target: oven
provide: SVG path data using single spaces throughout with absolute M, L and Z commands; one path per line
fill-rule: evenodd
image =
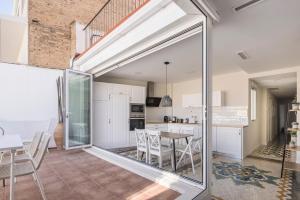
M 134 131 L 136 129 L 145 129 L 145 118 L 130 118 L 130 131 Z
M 145 118 L 145 105 L 143 104 L 130 104 L 130 118 Z

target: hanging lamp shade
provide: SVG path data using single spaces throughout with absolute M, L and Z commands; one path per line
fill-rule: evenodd
M 170 62 L 167 61 L 163 63 L 166 65 L 166 94 L 166 95 L 163 96 L 161 100 L 161 106 L 164 107 L 172 107 L 172 98 L 168 95 L 167 90 L 168 79 L 167 78 L 168 76 L 167 71 L 167 67 L 170 63 Z
M 162 107 L 172 107 L 172 98 L 168 95 L 166 95 L 162 97 L 161 102 Z

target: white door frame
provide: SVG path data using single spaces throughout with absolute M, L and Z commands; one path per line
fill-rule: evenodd
M 83 72 L 70 69 L 66 69 L 64 73 L 64 81 L 65 79 L 64 86 L 64 94 L 65 98 L 64 107 L 64 130 L 65 132 L 64 137 L 64 148 L 67 150 L 71 149 L 75 149 L 82 148 L 91 147 L 93 143 L 93 133 L 92 135 L 93 129 L 93 75 L 88 73 Z M 69 108 L 69 89 L 68 85 L 69 81 L 69 76 L 70 72 L 73 73 L 81 75 L 85 75 L 90 76 L 90 130 L 90 144 L 85 145 L 81 145 L 74 147 L 70 147 L 69 144 L 69 113 L 70 115 Z

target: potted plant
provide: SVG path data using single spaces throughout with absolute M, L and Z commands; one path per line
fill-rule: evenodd
M 55 130 L 54 134 L 54 138 L 56 145 L 59 150 L 63 149 L 64 133 L 64 126 L 63 109 L 63 77 L 59 76 L 56 81 L 57 86 L 58 110 L 58 123 Z
M 297 144 L 297 131 L 292 131 L 290 132 L 291 136 L 291 140 L 289 145 L 291 148 L 295 148 Z

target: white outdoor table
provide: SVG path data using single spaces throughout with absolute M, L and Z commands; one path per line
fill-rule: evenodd
M 24 148 L 23 147 L 23 145 L 21 137 L 18 135 L 2 135 L 4 136 L 0 136 L 0 151 L 10 151 L 11 153 L 11 161 L 10 180 L 10 200 L 13 200 L 14 198 L 14 178 L 13 173 L 14 167 L 14 157 L 16 150 Z

